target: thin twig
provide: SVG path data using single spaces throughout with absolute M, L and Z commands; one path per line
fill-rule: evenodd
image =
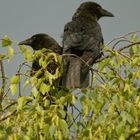
M 19 91 L 19 96 L 23 95 L 21 93 L 21 82 L 20 78 L 21 74 L 20 72 L 22 68 L 24 65 L 27 66 L 29 66 L 25 64 L 28 62 L 23 62 L 23 63 L 19 65 L 18 74 L 16 75 L 19 75 L 19 85 L 18 83 Z M 27 75 L 26 74 L 26 76 L 27 76 Z
M 22 73 L 17 73 L 16 75 L 20 76 L 20 75 L 28 77 L 31 77 L 29 75 Z
M 123 77 L 121 77 L 121 76 L 115 69 L 115 68 L 109 66 L 111 65 L 107 65 L 107 66 L 111 71 L 112 69 L 112 72 L 116 75 L 124 82 L 126 81 L 123 79 Z
M 5 95 L 4 93 L 3 98 L 5 98 L 9 92 L 10 91 L 10 87 L 8 85 L 9 89 L 8 87 L 7 92 L 5 92 Z
M 72 123 L 68 126 L 68 130 L 69 129 L 71 128 L 73 124 L 81 114 L 80 112 L 76 117 L 77 118 L 74 118 Z
M 140 45 L 140 42 L 136 42 L 134 43 L 133 43 L 124 47 L 119 49 L 118 51 L 123 51 L 123 50 L 133 46 L 136 45 Z
M 140 30 L 135 31 L 131 32 L 119 37 L 117 37 L 113 39 L 109 42 L 108 41 L 107 46 L 111 44 L 113 42 L 119 39 L 126 39 L 127 36 L 137 33 L 140 33 Z
M 124 42 L 133 43 L 135 43 L 126 39 L 122 39 L 124 40 L 119 40 L 113 45 L 112 50 L 114 50 L 118 44 Z
M 114 41 L 122 39 L 127 39 L 123 36 L 119 37 L 117 37 L 113 39 L 109 42 L 105 45 L 108 46 L 114 42 Z

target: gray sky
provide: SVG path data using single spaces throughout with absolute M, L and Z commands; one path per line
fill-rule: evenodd
M 83 0 L 0 0 L 0 37 L 7 35 L 14 40 L 19 41 L 21 41 L 32 35 L 36 33 L 47 33 L 51 35 L 53 37 L 61 44 L 61 40 L 63 39 L 59 36 L 61 36 L 63 32 L 63 28 L 65 24 L 66 23 L 71 20 L 71 18 L 74 12 Z M 114 14 L 116 16 L 113 18 L 102 18 L 100 21 L 105 42 L 112 40 L 112 38 L 125 34 L 132 31 L 139 30 L 140 30 L 140 0 L 96 0 L 100 5 Z M 21 56 L 16 56 L 16 58 L 14 58 L 14 64 L 13 62 L 8 65 L 4 68 L 7 70 L 10 75 L 14 74 L 16 66 L 21 62 L 22 62 L 22 60 Z

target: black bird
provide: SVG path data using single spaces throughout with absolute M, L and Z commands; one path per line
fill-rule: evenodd
M 60 55 L 62 54 L 62 48 L 53 38 L 46 34 L 42 34 L 42 33 L 40 34 L 36 34 L 32 36 L 32 37 L 25 40 L 19 43 L 19 45 L 27 45 L 31 47 L 35 51 L 41 50 L 45 48 L 45 49 L 49 51 L 46 52 L 45 50 L 44 54 L 47 55 L 50 51 L 54 53 L 56 53 Z M 53 104 L 55 104 L 55 99 L 59 98 L 66 95 L 64 91 L 65 90 L 64 88 L 63 92 L 59 91 L 61 90 L 61 77 L 60 77 L 53 82 L 53 86 L 51 87 L 50 91 L 47 95 L 47 96 L 43 94 L 42 96 L 42 93 L 40 97 L 42 100 L 39 101 L 41 101 L 41 105 L 43 104 L 42 97 L 48 99 L 50 101 L 50 105 Z M 51 74 L 55 74 L 54 73 L 57 67 L 61 67 L 58 65 L 57 65 L 55 61 L 53 63 L 53 60 L 48 66 L 47 64 L 47 69 Z M 41 67 L 39 64 L 39 59 L 35 60 L 33 60 L 32 67 L 33 71 L 37 72 Z M 65 103 L 64 106 L 64 111 L 67 112 L 67 103 Z M 43 75 L 40 75 L 36 78 L 42 78 Z M 67 118 L 67 113 L 64 119 L 66 120 Z M 34 73 L 30 75 L 32 76 L 36 73 Z M 42 73 L 43 74 L 45 71 L 42 72 Z M 62 93 L 61 94 L 61 95 L 58 94 Z M 54 87 L 55 85 L 55 89 Z M 63 90 L 63 87 L 62 88 Z M 67 94 L 67 91 L 66 92 Z
M 31 47 L 32 47 L 32 48 L 34 51 L 41 50 L 44 48 L 55 53 L 60 54 L 62 53 L 62 48 L 53 38 L 46 34 L 42 33 L 38 34 L 36 34 L 32 36 L 32 37 L 25 40 L 19 43 L 19 45 L 27 45 Z M 38 71 L 41 67 L 40 68 L 38 60 L 33 60 L 32 65 L 31 77 L 32 76 L 34 75 L 34 72 Z M 54 73 L 56 69 L 57 65 L 54 63 L 50 63 L 52 64 L 48 66 L 47 69 L 50 72 Z
M 100 25 L 99 25 L 98 21 L 100 18 L 106 16 L 111 17 L 115 16 L 113 14 L 104 9 L 98 4 L 94 2 L 83 2 L 79 7 L 74 14 L 71 21 L 65 25 L 64 29 L 63 44 L 64 63 L 64 67 L 63 80 L 62 82 L 64 86 L 71 88 L 84 88 L 88 87 L 89 83 L 89 70 L 90 70 L 89 66 L 91 67 L 97 59 L 101 57 L 102 53 L 103 38 Z M 73 56 L 75 55 L 79 57 L 77 57 Z
M 44 48 L 51 50 L 56 53 L 61 54 L 62 50 L 61 46 L 51 37 L 47 34 L 41 33 L 37 34 L 36 34 L 29 38 L 19 43 L 19 45 L 27 45 L 32 47 L 32 49 L 36 51 L 36 50 L 40 50 Z

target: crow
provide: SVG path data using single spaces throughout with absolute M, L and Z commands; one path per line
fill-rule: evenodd
M 63 86 L 65 86 L 69 88 L 84 88 L 88 87 L 89 83 L 89 75 L 90 67 L 92 67 L 96 60 L 100 58 L 102 56 L 103 36 L 101 30 L 101 28 L 98 22 L 99 19 L 104 16 L 113 17 L 114 15 L 108 11 L 104 9 L 98 4 L 94 2 L 83 2 L 76 11 L 73 16 L 71 21 L 66 24 L 64 28 L 63 41 L 63 60 L 64 66 L 62 82 Z
M 50 51 L 57 54 L 61 55 L 62 53 L 62 48 L 53 38 L 46 34 L 40 33 L 41 34 L 36 34 L 29 38 L 19 43 L 19 45 L 27 45 L 31 47 L 35 51 L 41 50 L 45 48 L 46 50 L 44 53 L 44 56 L 45 54 L 47 58 L 47 55 Z M 41 101 L 40 105 L 42 105 L 43 104 L 42 99 L 43 101 L 42 97 L 49 100 L 50 101 L 50 105 L 53 104 L 54 106 L 55 102 L 55 99 L 62 97 L 60 96 L 65 96 L 68 91 L 62 87 L 61 80 L 62 77 L 60 76 L 61 77 L 57 79 L 53 82 L 53 86 L 51 87 L 50 91 L 47 95 L 47 96 L 43 94 L 43 95 L 41 94 L 40 96 L 42 100 L 39 101 Z M 35 60 L 33 60 L 32 65 L 32 71 L 34 71 L 35 73 L 32 72 L 31 75 L 31 76 L 35 76 L 34 75 L 37 71 L 41 69 L 41 66 L 39 64 L 39 59 Z M 47 70 L 52 74 L 54 74 L 58 66 L 55 61 L 53 62 L 48 65 L 47 66 Z M 64 111 L 67 112 L 67 106 L 68 108 L 68 103 L 65 103 L 64 106 Z M 36 78 L 41 78 L 45 75 L 40 75 Z M 66 120 L 67 118 L 67 113 L 64 119 Z M 43 71 L 42 74 L 46 72 L 44 71 Z M 63 92 L 60 91 L 63 90 Z M 62 93 L 61 94 L 61 95 L 58 94 Z M 54 87 L 55 85 L 55 89 Z M 44 105 L 43 106 L 44 108 Z
M 44 48 L 51 50 L 56 53 L 61 54 L 62 50 L 62 47 L 51 37 L 47 34 L 43 33 L 38 33 L 40 34 L 36 34 L 29 38 L 25 40 L 20 42 L 19 45 L 26 45 L 31 46 L 34 51 L 43 49 Z
M 61 55 L 62 53 L 62 47 L 51 37 L 47 34 L 41 33 L 37 34 L 36 34 L 29 38 L 19 43 L 19 45 L 27 45 L 31 47 L 33 47 L 31 48 L 35 51 L 42 50 L 44 47 L 47 50 Z M 38 58 L 37 60 L 33 60 L 32 65 L 31 77 L 32 76 L 36 73 L 34 72 L 37 72 L 41 67 L 39 65 L 39 63 Z M 47 66 L 47 70 L 53 74 L 54 74 L 57 67 L 58 66 L 54 63 L 51 63 L 51 64 Z M 47 53 L 49 52 L 45 52 L 45 56 Z

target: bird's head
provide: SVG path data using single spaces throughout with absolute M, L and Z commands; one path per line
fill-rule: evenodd
M 49 47 L 53 44 L 51 43 L 55 43 L 55 40 L 51 38 L 51 37 L 46 34 L 40 33 L 41 34 L 36 34 L 29 38 L 19 43 L 19 45 L 26 45 L 32 47 L 33 50 L 40 50 L 44 48 L 49 49 Z
M 92 16 L 98 20 L 102 17 L 106 16 L 107 17 L 114 17 L 114 15 L 110 12 L 104 9 L 98 4 L 94 2 L 92 2 L 88 1 L 90 2 L 85 2 L 80 5 L 76 12 L 74 16 L 78 16 L 78 15 L 82 16 L 82 14 L 84 14 Z

